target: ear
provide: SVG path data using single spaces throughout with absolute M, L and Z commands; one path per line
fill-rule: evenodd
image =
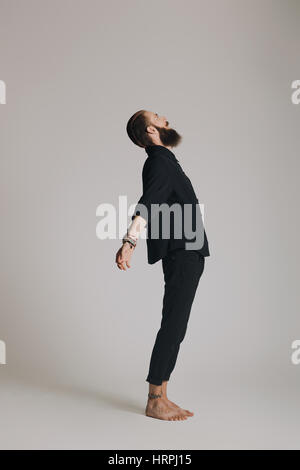
M 154 134 L 158 132 L 156 128 L 155 127 L 150 125 L 151 126 L 147 126 L 146 131 L 150 134 Z

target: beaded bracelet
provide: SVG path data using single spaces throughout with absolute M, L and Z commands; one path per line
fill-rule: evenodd
M 123 239 L 123 243 L 127 241 L 128 242 L 133 246 L 135 247 L 136 246 L 136 242 L 132 240 L 132 239 L 128 237 L 124 237 Z

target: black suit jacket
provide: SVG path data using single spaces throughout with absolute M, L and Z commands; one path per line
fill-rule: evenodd
M 141 215 L 147 222 L 147 243 L 148 263 L 152 264 L 167 255 L 169 251 L 180 248 L 191 249 L 196 249 L 205 257 L 210 256 L 209 247 L 198 200 L 190 180 L 184 172 L 173 152 L 161 145 L 152 145 L 145 148 L 148 156 L 144 164 L 142 172 L 143 188 L 143 193 L 136 206 L 132 219 L 137 215 Z M 183 215 L 180 222 L 182 227 L 180 239 L 175 232 L 176 225 L 174 216 L 170 210 L 169 227 L 170 232 L 168 238 L 163 235 L 162 226 L 162 216 L 151 212 L 152 204 L 165 204 L 170 207 L 175 203 L 179 204 L 182 209 L 182 216 L 184 211 L 184 204 L 190 205 L 191 211 L 191 217 L 188 219 L 190 223 L 190 230 L 198 230 L 198 234 L 202 232 L 202 237 L 203 245 L 199 248 L 187 247 L 186 243 L 190 243 L 196 240 L 196 235 L 193 239 L 184 232 L 184 220 Z M 159 229 L 159 233 L 153 236 L 151 227 L 160 220 Z M 147 209 L 146 213 L 141 204 Z

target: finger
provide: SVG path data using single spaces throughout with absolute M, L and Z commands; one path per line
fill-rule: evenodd
M 116 263 L 120 270 L 121 268 L 122 270 L 122 264 L 118 259 L 117 263 Z
M 125 270 L 124 263 L 125 262 L 121 262 L 119 263 L 120 265 L 122 270 Z
M 130 265 L 128 261 L 126 261 L 126 264 L 130 269 Z

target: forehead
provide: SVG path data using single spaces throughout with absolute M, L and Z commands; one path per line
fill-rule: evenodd
M 157 113 L 151 111 L 148 111 L 144 114 L 146 114 L 147 118 L 151 120 L 152 119 L 156 116 Z

